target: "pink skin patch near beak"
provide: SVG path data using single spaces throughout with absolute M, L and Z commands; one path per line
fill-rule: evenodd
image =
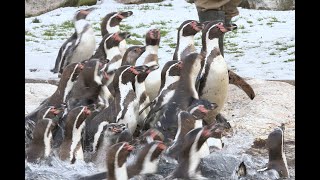
M 105 72 L 103 72 L 103 77 L 107 80 L 109 80 L 109 77 L 107 73 Z
M 178 68 L 181 69 L 182 67 L 182 62 L 180 60 L 177 64 Z
M 228 32 L 228 30 L 224 27 L 223 23 L 219 23 L 215 26 L 219 28 L 221 32 Z
M 78 67 L 81 69 L 79 70 L 83 70 L 84 66 L 84 65 L 80 63 Z
M 157 147 L 157 148 L 161 150 L 165 150 L 167 147 L 165 144 L 161 143 L 159 143 Z
M 120 14 L 119 14 L 116 16 L 122 19 L 126 18 Z
M 138 75 L 140 73 L 133 67 L 131 67 L 130 70 L 133 74 Z
M 59 114 L 60 111 L 55 108 L 51 108 L 53 109 L 49 109 L 51 110 L 49 111 L 55 115 Z
M 204 137 L 208 137 L 212 134 L 211 133 L 208 129 L 204 129 L 202 133 Z
M 91 113 L 91 111 L 86 107 L 88 106 L 85 106 L 83 112 L 85 115 L 90 115 Z
M 201 31 L 201 30 L 203 26 L 203 25 L 200 27 L 197 26 L 197 22 L 193 21 L 191 23 L 192 28 L 198 32 Z
M 127 143 L 125 143 L 124 148 L 125 149 L 130 152 L 133 150 L 134 150 L 134 146 L 130 145 Z
M 119 42 L 123 39 L 119 36 L 119 33 L 115 33 L 113 36 L 113 39 Z
M 198 106 L 199 111 L 206 114 L 208 113 L 208 111 L 203 105 L 199 105 L 201 106 Z

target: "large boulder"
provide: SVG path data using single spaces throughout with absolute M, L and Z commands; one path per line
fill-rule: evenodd
M 25 17 L 30 17 L 39 15 L 53 10 L 62 7 L 74 7 L 84 5 L 93 5 L 97 3 L 97 0 L 25 0 Z
M 295 8 L 295 0 L 242 0 L 241 4 L 238 6 L 248 9 L 253 9 L 270 10 L 294 10 Z
M 150 3 L 156 3 L 164 1 L 162 0 L 116 0 L 117 2 L 125 4 L 135 4 Z

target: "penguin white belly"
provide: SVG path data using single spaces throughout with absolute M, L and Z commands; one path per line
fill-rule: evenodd
M 126 40 L 122 40 L 119 44 L 119 50 L 120 50 L 122 57 L 124 55 L 127 48 L 127 45 Z
M 84 60 L 89 59 L 93 54 L 95 49 L 96 43 L 94 34 L 92 29 L 90 28 L 89 30 L 82 35 L 81 40 L 78 45 L 71 59 L 70 63 L 80 62 Z
M 146 91 L 151 101 L 152 100 L 158 95 L 159 88 L 160 90 L 161 80 L 161 70 L 159 67 L 159 69 L 152 71 L 147 77 L 145 81 L 146 89 Z
M 218 106 L 216 109 L 210 112 L 211 114 L 215 114 L 219 112 L 223 107 L 226 100 L 228 89 L 229 79 L 227 65 L 222 56 L 218 56 L 211 65 L 210 68 L 209 74 L 208 74 L 205 86 L 203 89 L 201 98 L 203 98 L 217 104 Z
M 84 159 L 83 150 L 81 145 L 79 142 L 79 146 L 80 146 L 76 152 L 75 153 L 75 159 L 78 160 L 83 160 Z
M 133 100 L 128 106 L 128 109 L 123 119 L 122 119 L 117 123 L 123 123 L 127 126 L 131 133 L 135 133 L 134 132 L 137 126 L 137 121 L 139 106 L 138 102 L 135 101 L 137 100 Z

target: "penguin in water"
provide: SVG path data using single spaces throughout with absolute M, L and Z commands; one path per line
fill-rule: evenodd
M 213 103 L 210 102 L 206 100 L 201 99 L 199 100 L 195 100 L 191 106 L 186 110 L 188 111 L 180 111 L 177 116 L 178 116 L 178 127 L 176 135 L 172 145 L 167 149 L 167 153 L 166 154 L 173 158 L 177 159 L 180 151 L 180 147 L 183 145 L 184 137 L 188 132 L 194 129 L 203 127 L 203 120 L 202 119 L 206 116 L 208 112 L 216 108 L 217 108 L 217 104 Z M 207 142 L 206 141 L 202 147 L 201 148 L 203 157 L 209 154 L 209 148 L 207 144 Z
M 97 143 L 93 145 L 93 151 L 90 153 L 93 153 L 92 157 L 92 161 L 97 167 L 99 171 L 106 171 L 107 168 L 105 163 L 107 159 L 106 154 L 106 153 L 110 147 L 118 142 L 118 139 L 122 133 L 126 128 L 125 124 L 124 124 L 111 123 L 105 126 L 104 127 L 104 131 L 103 129 L 102 135 Z
M 115 91 L 115 96 L 109 106 L 100 112 L 91 120 L 87 121 L 86 132 L 86 149 L 92 152 L 92 145 L 99 140 L 102 131 L 104 126 L 110 123 L 124 123 L 129 127 L 130 131 L 134 131 L 137 123 L 136 120 L 138 112 L 138 103 L 136 99 L 136 95 L 134 91 L 135 76 L 136 76 L 141 72 L 145 72 L 145 66 L 122 66 L 115 71 L 115 75 L 113 83 Z
M 111 158 L 110 154 L 113 149 L 112 148 L 118 144 L 128 143 L 126 142 L 120 142 L 112 146 L 111 147 L 108 153 L 107 164 L 108 172 L 103 172 L 88 176 L 79 178 L 81 180 L 102 180 L 106 178 L 106 173 L 108 174 L 107 177 L 113 179 L 119 179 L 123 180 L 137 177 L 141 177 L 145 180 L 145 175 L 152 174 L 157 172 L 160 156 L 166 148 L 166 146 L 163 142 L 159 141 L 154 141 L 149 143 L 142 145 L 141 149 L 134 154 L 134 152 L 131 152 L 130 155 L 125 158 L 120 156 L 121 159 L 127 159 L 125 167 L 121 166 L 122 168 L 111 166 L 115 168 L 114 170 L 108 165 L 113 165 L 114 159 L 114 154 Z M 120 171 L 128 176 L 120 176 L 120 172 L 117 176 L 112 173 L 112 177 L 109 176 L 109 171 L 112 169 L 111 173 L 115 171 Z M 132 147 L 132 151 L 134 150 Z
M 75 31 L 71 37 L 64 42 L 59 51 L 58 55 L 56 59 L 55 67 L 50 71 L 54 73 L 59 73 L 59 77 L 63 70 L 68 64 L 77 62 L 81 62 L 88 59 L 92 56 L 95 49 L 96 43 L 95 39 L 94 32 L 90 24 L 86 19 L 87 15 L 96 8 L 88 8 L 90 9 L 81 10 L 77 11 L 75 16 L 73 20 L 75 27 Z
M 194 99 L 199 99 L 198 93 L 195 86 L 196 80 L 201 68 L 201 64 L 205 56 L 197 53 L 193 53 L 189 55 L 184 59 L 182 59 L 182 66 L 180 74 L 180 78 L 178 82 L 178 85 L 176 89 L 174 94 L 167 104 L 160 110 L 160 116 L 158 122 L 155 123 L 155 127 L 165 135 L 166 140 L 173 140 L 177 131 L 177 113 L 181 110 L 186 110 L 192 103 Z
M 41 119 L 36 123 L 35 128 L 33 132 L 33 138 L 29 146 L 26 151 L 26 158 L 27 162 L 35 163 L 39 163 L 42 159 L 43 160 L 50 156 L 51 151 L 52 131 L 55 127 L 56 127 L 57 123 L 51 119 L 47 118 L 43 118 L 45 119 Z
M 52 106 L 59 109 L 60 108 L 64 108 L 64 104 L 66 104 L 66 98 L 67 96 L 70 92 L 80 73 L 83 68 L 83 63 L 72 63 L 66 67 L 64 72 L 62 74 L 61 78 L 60 78 L 58 86 L 55 92 L 48 98 L 43 101 L 40 105 L 38 105 L 40 106 L 30 113 L 25 117 L 25 121 L 36 121 L 38 116 L 39 116 L 39 111 L 44 108 L 48 108 L 48 107 Z
M 280 127 L 278 127 L 273 130 L 269 135 L 267 141 L 266 146 L 268 150 L 269 156 L 269 160 L 266 168 L 265 168 L 258 170 L 258 172 L 262 172 L 272 170 L 276 170 L 277 174 L 278 172 L 278 177 L 284 178 L 288 178 L 290 177 L 286 158 L 284 150 L 284 126 Z
M 177 178 L 188 179 L 205 179 L 201 174 L 199 170 L 199 166 L 201 158 L 201 152 L 200 150 L 203 145 L 209 137 L 222 135 L 221 134 L 224 129 L 220 124 L 216 123 L 217 124 L 212 124 L 205 126 L 201 128 L 197 128 L 190 131 L 184 136 L 184 142 L 181 148 L 178 159 L 179 163 L 178 165 L 171 174 L 168 177 L 164 178 L 168 180 L 171 179 Z
M 36 123 L 40 120 L 46 118 L 54 119 L 55 120 L 59 120 L 63 114 L 63 110 L 62 108 L 58 109 L 53 106 L 47 106 L 49 107 L 44 107 L 38 111 L 37 116 L 37 118 L 31 119 L 27 119 L 26 117 L 25 126 L 25 143 L 27 147 L 32 140 L 33 138 L 33 132 L 35 128 Z
M 91 111 L 85 106 L 80 106 L 71 110 L 67 115 L 67 117 L 65 127 L 64 138 L 62 143 L 59 149 L 59 158 L 63 161 L 67 161 L 71 163 L 71 164 L 75 163 L 76 160 L 82 160 L 84 159 L 83 155 L 83 151 L 81 143 L 81 134 L 83 129 L 85 125 L 85 121 L 88 115 L 90 115 Z
M 158 95 L 154 100 L 147 104 L 144 108 L 140 110 L 139 114 L 142 114 L 146 108 L 147 109 L 150 105 L 150 110 L 144 120 L 143 125 L 143 130 L 149 129 L 150 127 L 154 127 L 154 124 L 159 115 L 159 110 L 161 110 L 165 104 L 167 104 L 174 93 L 177 86 L 180 75 L 181 66 L 182 62 L 180 61 L 172 60 L 174 61 L 168 61 L 164 66 L 162 69 L 161 74 L 161 84 L 160 89 Z
M 124 19 L 129 17 L 134 13 L 131 11 L 121 11 L 117 12 L 112 12 L 106 15 L 101 23 L 101 33 L 102 37 L 109 33 L 113 33 L 120 32 L 120 22 Z M 119 46 L 121 54 L 124 55 L 124 54 L 126 50 L 126 41 L 124 40 L 122 41 L 121 41 Z

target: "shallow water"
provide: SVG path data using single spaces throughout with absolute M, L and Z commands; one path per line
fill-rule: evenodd
M 253 143 L 254 138 L 249 133 L 243 132 L 239 132 L 229 137 L 225 137 L 222 139 L 225 145 L 222 150 L 213 152 L 207 157 L 202 160 L 200 166 L 201 171 L 204 176 L 210 179 L 231 179 L 231 177 L 238 165 L 243 161 L 247 167 L 249 178 L 242 178 L 245 179 L 273 179 L 268 175 L 259 173 L 255 170 L 265 167 L 268 161 L 268 156 L 255 156 L 245 153 L 251 146 Z M 75 164 L 71 164 L 63 162 L 56 157 L 51 157 L 41 164 L 33 164 L 26 162 L 25 169 L 25 179 L 34 180 L 70 180 L 77 179 L 81 176 L 86 176 L 97 173 L 98 171 L 93 163 L 87 163 L 83 161 L 76 161 Z M 158 173 L 161 177 L 165 177 L 173 170 L 176 165 L 172 162 L 167 162 L 163 159 L 161 159 Z M 158 177 L 152 177 L 152 179 L 162 179 Z M 289 178 L 294 180 L 294 177 Z M 151 178 L 143 178 L 145 179 L 151 179 Z

